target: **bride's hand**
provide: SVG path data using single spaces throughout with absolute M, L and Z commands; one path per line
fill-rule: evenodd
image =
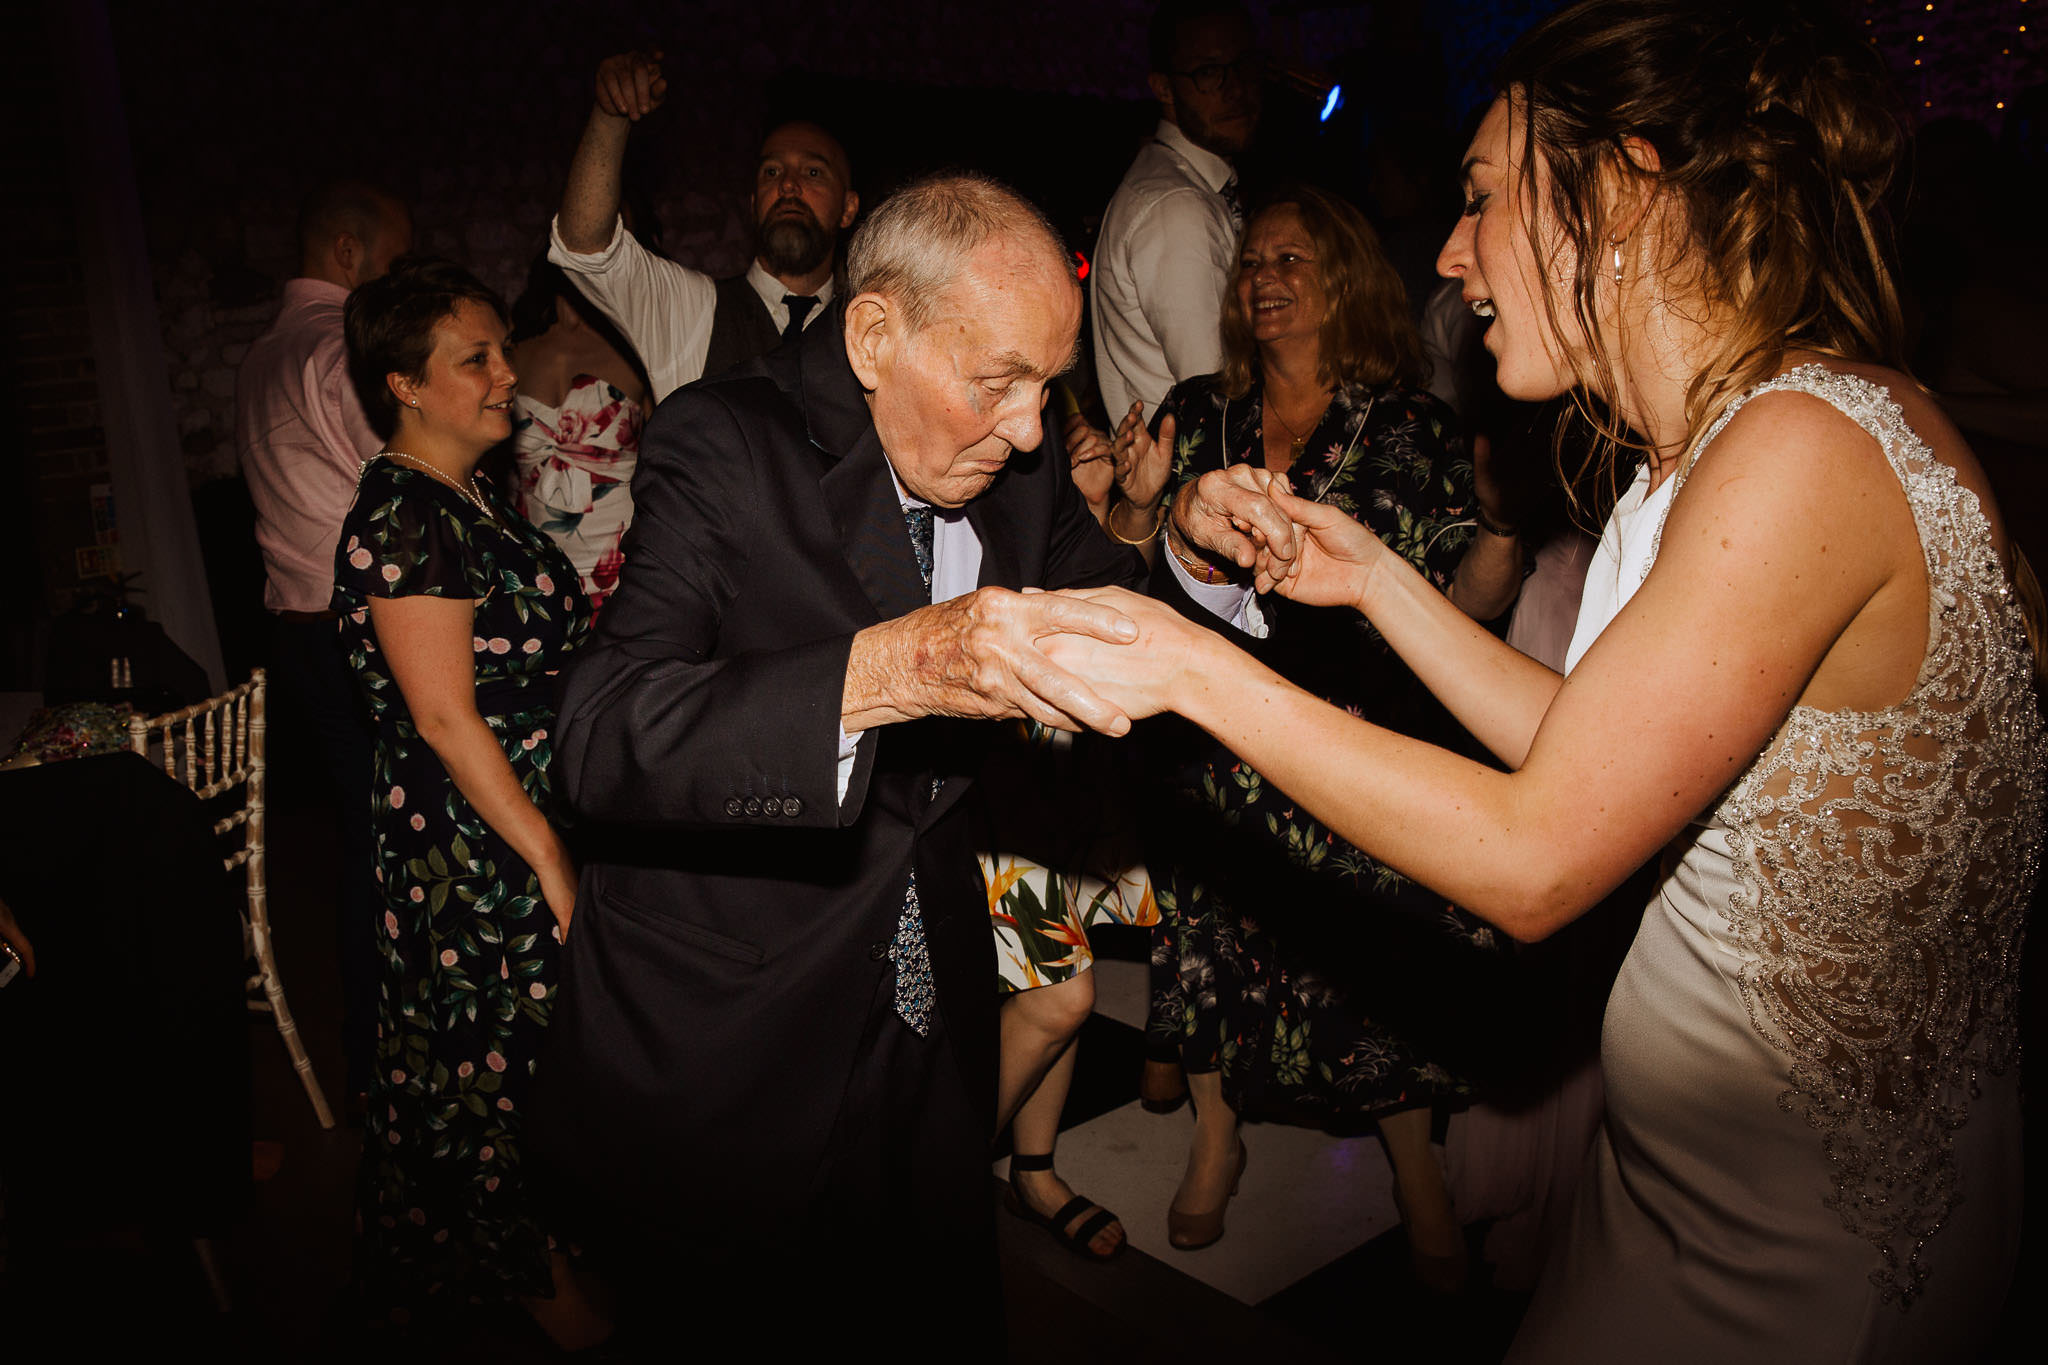
M 1130 644 L 1116 644 L 1085 635 L 1061 633 L 1039 637 L 1039 649 L 1058 667 L 1078 677 L 1110 704 L 1135 719 L 1178 708 L 1177 687 L 1187 681 L 1200 648 L 1214 634 L 1195 625 L 1168 606 L 1119 587 L 1067 591 L 1062 594 L 1108 605 L 1138 624 L 1139 637 Z
M 1274 508 L 1294 526 L 1291 557 L 1282 559 L 1263 546 L 1255 564 L 1255 586 L 1260 591 L 1276 591 L 1284 596 L 1311 606 L 1351 606 L 1365 613 L 1374 569 L 1390 552 L 1371 530 L 1338 508 L 1296 497 L 1284 480 L 1275 479 L 1267 491 Z

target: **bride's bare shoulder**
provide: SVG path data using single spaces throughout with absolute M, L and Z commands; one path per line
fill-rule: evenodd
M 1899 407 L 1907 425 L 1929 448 L 1936 459 L 1953 470 L 1959 483 L 1976 495 L 1990 528 L 1994 544 L 2001 557 L 2006 551 L 2005 527 L 1990 479 L 1963 435 L 1945 413 L 1935 395 L 1908 373 L 1888 367 L 1829 358 L 1822 361 L 1828 368 L 1860 377 L 1882 387 Z

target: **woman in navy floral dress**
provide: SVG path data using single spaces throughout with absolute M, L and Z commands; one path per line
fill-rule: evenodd
M 1243 1162 L 1238 1113 L 1321 1121 L 1343 1116 L 1376 1122 L 1387 1144 L 1419 1271 L 1440 1283 L 1462 1275 L 1462 1245 L 1429 1143 L 1431 1103 L 1466 1087 L 1432 1055 L 1431 1031 L 1442 1015 L 1430 983 L 1469 975 L 1469 956 L 1491 946 L 1491 933 L 1437 896 L 1339 840 L 1229 751 L 1188 727 L 1166 751 L 1173 797 L 1146 837 L 1158 902 L 1149 1039 L 1177 1047 L 1198 1107 L 1187 1172 L 1170 1213 L 1170 1242 L 1190 1250 L 1222 1235 L 1224 1206 Z M 1454 412 L 1420 386 L 1427 366 L 1398 278 L 1355 208 L 1309 188 L 1265 207 L 1249 222 L 1224 313 L 1225 370 L 1176 385 L 1158 409 L 1156 440 L 1129 416 L 1111 451 L 1129 507 L 1110 526 L 1127 541 L 1164 526 L 1172 496 L 1209 471 L 1243 463 L 1285 475 L 1300 494 L 1355 517 L 1476 617 L 1504 612 L 1519 582 L 1519 550 L 1510 531 L 1477 509 L 1473 469 Z M 1255 601 L 1271 634 L 1245 643 L 1292 682 L 1403 734 L 1446 740 L 1456 729 L 1418 681 L 1357 616 L 1268 596 Z M 1207 563 L 1166 539 L 1190 593 L 1242 598 L 1236 566 Z
M 448 262 L 409 259 L 351 296 L 346 317 L 352 372 L 373 423 L 389 434 L 389 447 L 365 466 L 337 548 L 335 607 L 377 732 L 371 808 L 384 901 L 379 1030 L 359 1188 L 359 1277 L 373 1309 L 398 1324 L 443 1307 L 521 1299 L 564 1345 L 592 1338 L 566 1265 L 529 1203 L 522 1177 L 521 1125 L 542 1037 L 554 1002 L 558 948 L 572 916 L 576 877 L 563 841 L 546 819 L 556 673 L 589 632 L 590 610 L 563 555 L 474 473 L 478 458 L 510 434 L 515 377 L 505 354 L 504 308 L 487 288 Z

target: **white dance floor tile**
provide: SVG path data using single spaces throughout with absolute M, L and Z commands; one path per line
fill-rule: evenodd
M 1193 1117 L 1187 1108 L 1166 1116 L 1150 1114 L 1134 1102 L 1061 1134 L 1058 1150 L 1059 1173 L 1078 1191 L 1118 1213 L 1133 1246 L 1244 1303 L 1255 1305 L 1395 1225 L 1385 1153 L 1372 1136 L 1338 1140 L 1316 1130 L 1271 1124 L 1246 1124 L 1242 1133 L 1250 1156 L 1240 1193 L 1231 1203 L 1222 1240 L 1195 1253 L 1173 1249 L 1167 1241 L 1166 1215 L 1182 1174 Z M 1113 975 L 1098 980 L 1098 1008 L 1102 1010 Z M 1143 977 L 1139 964 L 1098 963 L 1096 968 L 1129 967 Z

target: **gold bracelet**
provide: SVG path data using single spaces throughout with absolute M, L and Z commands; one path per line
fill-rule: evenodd
M 1153 528 L 1143 537 L 1136 539 L 1127 538 L 1118 532 L 1114 525 L 1115 514 L 1119 507 L 1130 505 L 1128 498 L 1114 504 L 1106 515 L 1104 525 L 1111 536 L 1121 543 L 1135 547 L 1141 547 L 1159 536 L 1164 528 L 1166 518 L 1165 503 L 1161 503 Z

